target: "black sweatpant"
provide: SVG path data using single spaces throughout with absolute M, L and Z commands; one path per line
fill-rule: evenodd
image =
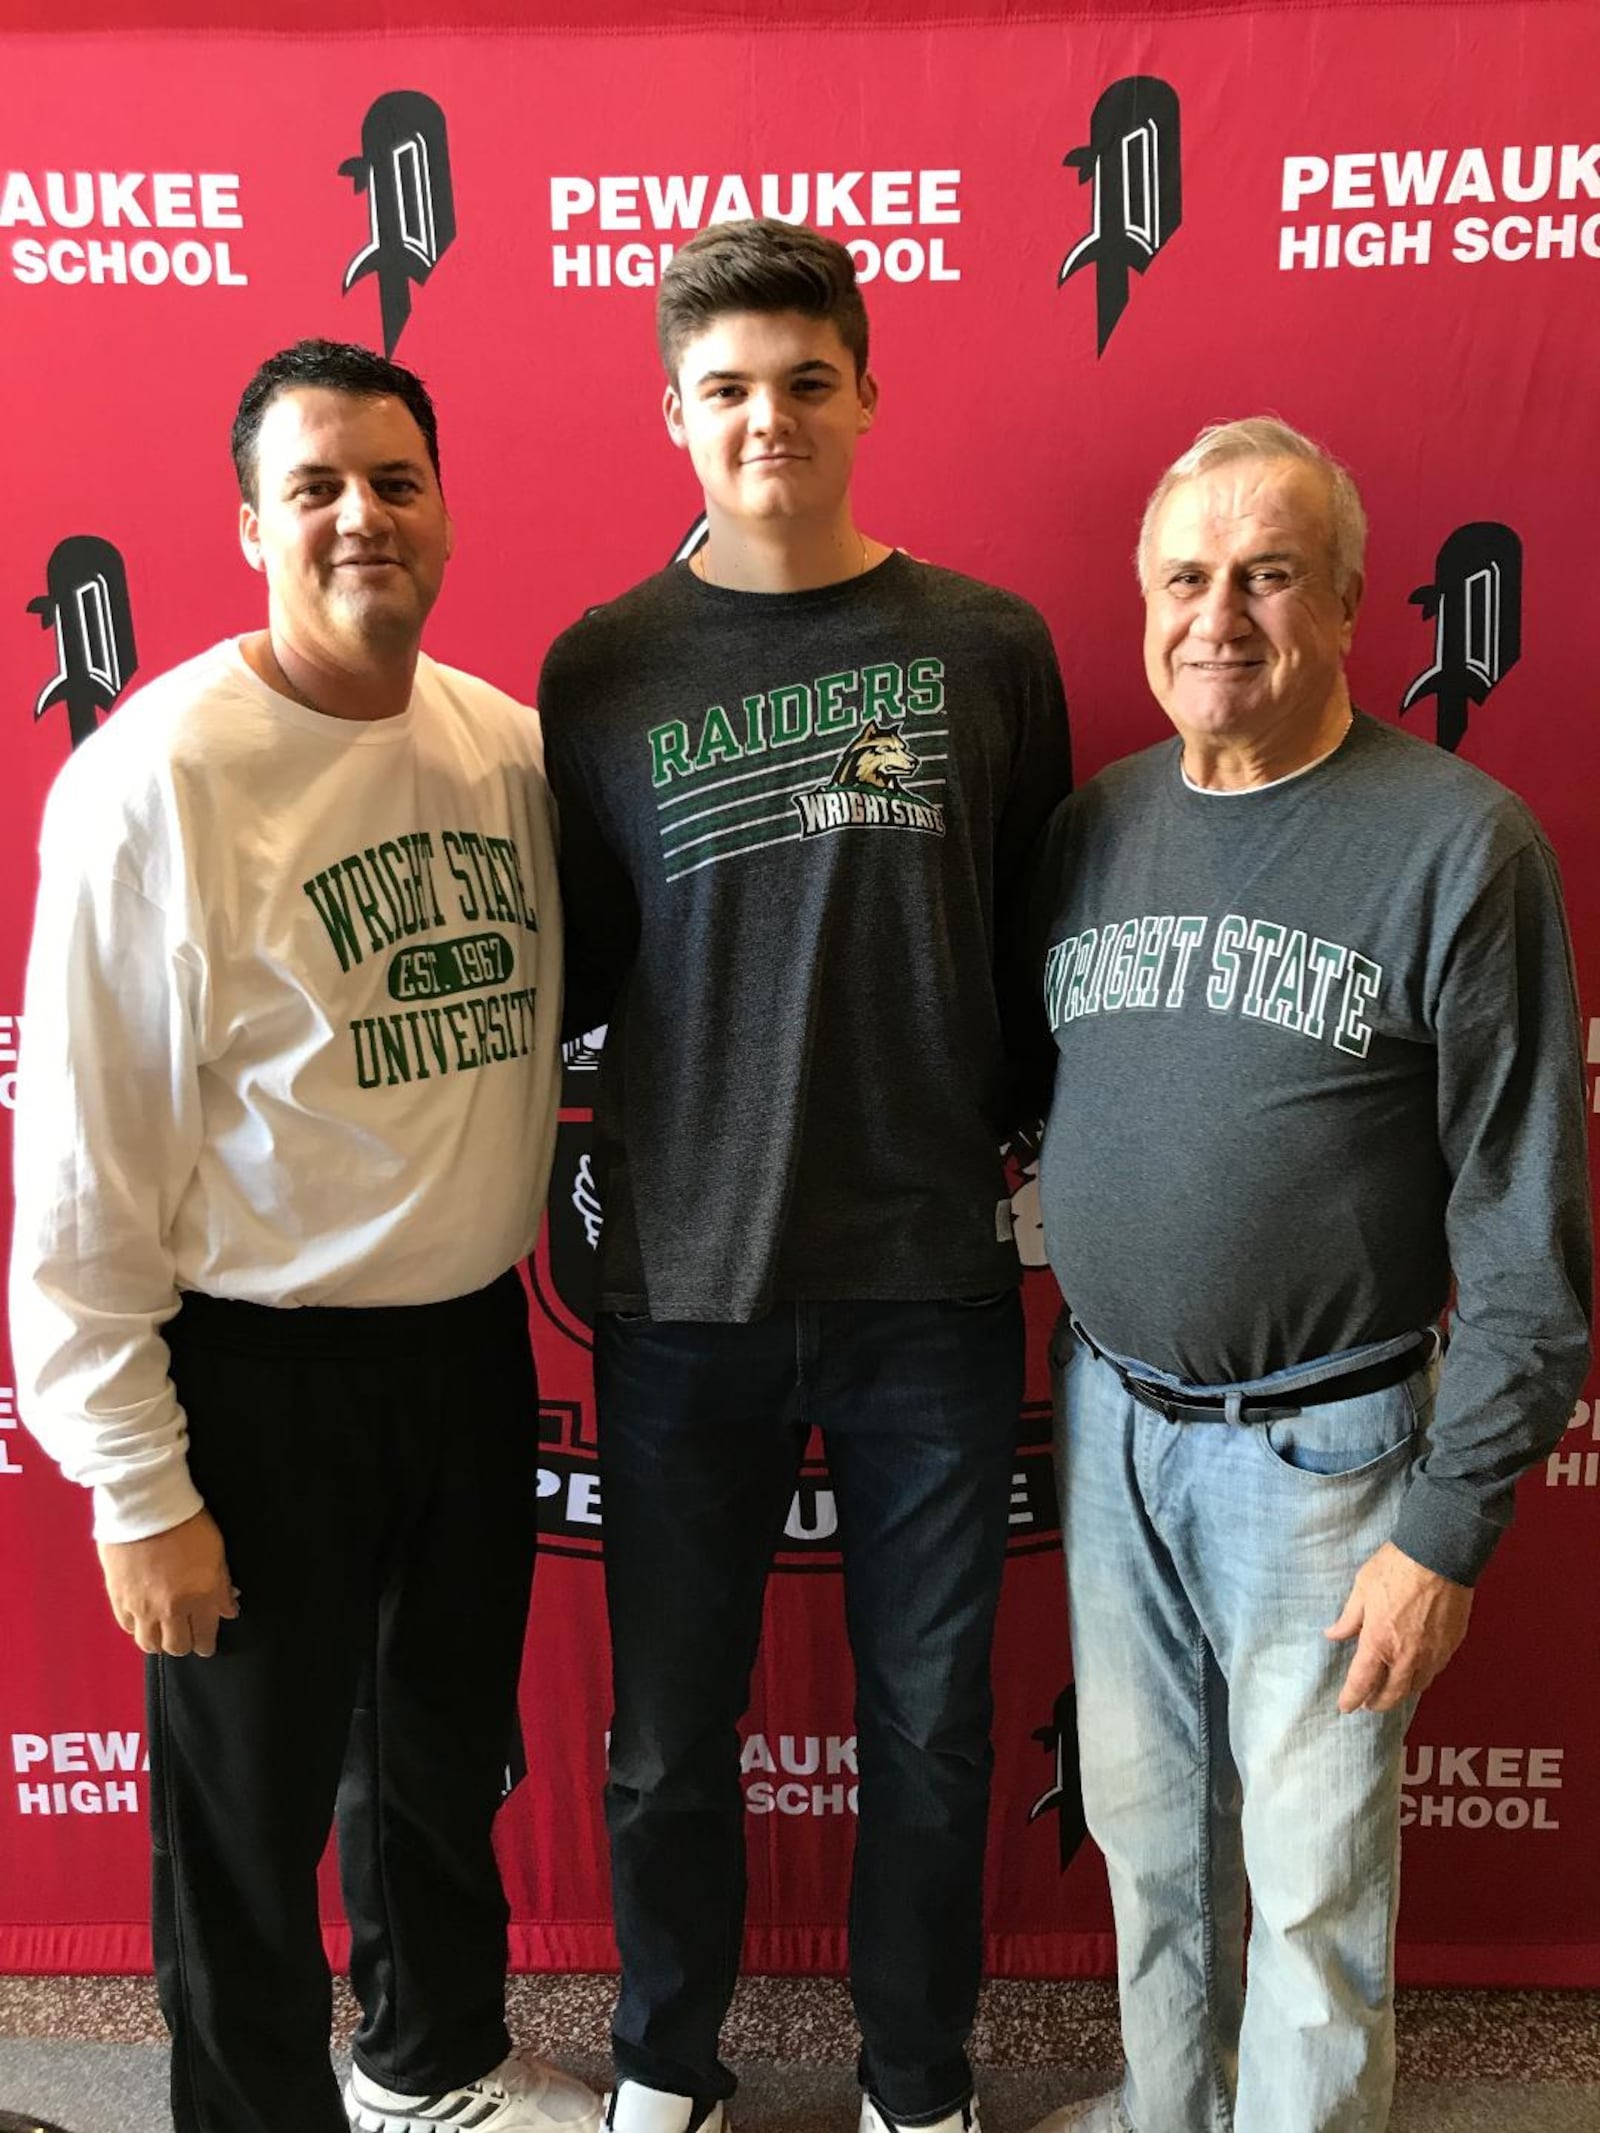
M 171 2034 L 174 2133 L 348 2133 L 327 2050 L 332 1995 L 319 1932 L 316 1871 L 335 1814 L 361 2024 L 354 2044 L 359 2063 L 386 2087 L 429 2094 L 478 2077 L 503 2058 L 507 1910 L 490 1841 L 513 1721 L 535 1541 L 537 1394 L 522 1287 L 513 1273 L 478 1293 L 439 1304 L 388 1309 L 275 1309 L 190 1295 L 167 1331 L 175 1385 L 189 1421 L 191 1473 L 222 1533 L 242 1612 L 221 1626 L 216 1657 L 149 1660 L 154 1963 Z

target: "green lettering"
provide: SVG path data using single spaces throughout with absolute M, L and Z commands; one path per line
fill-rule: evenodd
M 1226 914 L 1220 922 L 1212 953 L 1213 975 L 1207 985 L 1207 1004 L 1215 1012 L 1228 1012 L 1232 1008 L 1241 968 L 1239 951 L 1244 945 L 1248 929 L 1247 922 L 1239 914 Z
M 1117 1012 L 1124 1006 L 1132 977 L 1134 957 L 1139 935 L 1138 921 L 1128 920 L 1115 930 L 1116 942 L 1104 979 L 1103 1000 L 1105 1012 Z
M 526 1056 L 531 1047 L 534 1019 L 536 987 L 526 987 L 506 996 L 509 1002 L 515 1002 L 518 1017 L 517 1048 L 513 1056 L 520 1057 Z
M 485 861 L 483 837 L 477 831 L 460 832 L 460 841 L 472 864 L 478 887 L 478 892 L 488 915 L 500 916 L 509 915 L 493 908 L 497 894 L 495 883 Z
M 512 838 L 493 840 L 502 849 L 515 889 L 518 909 L 516 913 L 527 930 L 536 933 L 539 929 L 536 915 L 528 903 L 521 866 L 518 846 Z
M 490 1039 L 487 1052 L 492 1061 L 503 1061 L 510 1055 L 506 1024 L 507 1012 L 507 1003 L 504 995 L 493 995 L 485 1002 L 486 1018 Z
M 1303 1034 L 1318 1041 L 1323 1037 L 1325 1028 L 1325 1008 L 1331 984 L 1345 972 L 1347 948 L 1315 936 L 1311 942 L 1309 959 L 1313 972 L 1311 999 L 1304 1016 Z
M 774 745 L 789 745 L 808 738 L 812 729 L 811 691 L 807 684 L 800 683 L 776 688 L 769 693 L 772 716 L 772 737 Z
M 303 889 L 312 902 L 338 955 L 341 969 L 347 971 L 362 962 L 363 954 L 352 925 L 347 897 L 336 870 L 322 872 L 303 884 Z
M 1133 1009 L 1155 1008 L 1158 1000 L 1161 968 L 1175 920 L 1170 916 L 1146 916 L 1140 923 L 1133 979 L 1126 1004 Z
M 652 756 L 652 783 L 658 789 L 668 784 L 673 775 L 688 776 L 692 768 L 687 751 L 687 728 L 682 721 L 672 721 L 650 730 L 648 735 Z
M 1095 954 L 1094 968 L 1080 1010 L 1083 1014 L 1094 1014 L 1100 1011 L 1108 963 L 1119 934 L 1119 928 L 1113 923 L 1102 928 Z
M 479 1058 L 468 1058 L 465 1048 L 465 1038 L 470 1033 L 467 1024 L 466 1011 L 462 1003 L 451 1003 L 442 1010 L 455 1044 L 457 1066 L 463 1070 L 469 1070 L 481 1064 Z
M 860 672 L 863 691 L 862 715 L 863 721 L 894 719 L 901 714 L 904 702 L 904 674 L 897 662 L 865 666 Z
M 819 736 L 843 730 L 854 725 L 856 716 L 855 705 L 845 700 L 858 686 L 859 675 L 853 671 L 820 676 L 816 683 L 816 713 L 815 730 Z
M 1277 955 L 1283 944 L 1286 929 L 1279 923 L 1257 920 L 1251 925 L 1246 944 L 1254 954 L 1251 977 L 1241 1008 L 1243 1015 L 1260 1020 L 1263 1012 L 1263 999 L 1268 959 Z
M 423 1050 L 420 1033 L 418 1028 L 419 1016 L 417 1010 L 406 1010 L 405 1017 L 411 1039 L 411 1046 L 416 1068 L 416 1078 L 422 1081 L 431 1077 Z
M 369 875 L 381 892 L 390 912 L 387 923 L 390 941 L 402 937 L 409 930 L 404 923 L 404 906 L 391 879 L 381 864 L 377 850 L 372 847 L 365 847 L 362 855 L 367 864 Z
M 1349 953 L 1340 1018 L 1333 1040 L 1335 1047 L 1351 1055 L 1365 1058 L 1374 1031 L 1364 1017 L 1364 1010 L 1376 999 L 1382 979 L 1382 968 L 1353 950 Z
M 1263 1020 L 1299 1031 L 1302 1023 L 1301 994 L 1305 972 L 1307 940 L 1303 929 L 1295 929 L 1290 934 L 1270 990 L 1264 999 Z
M 1175 965 L 1165 1004 L 1169 1010 L 1182 1007 L 1189 964 L 1193 953 L 1204 937 L 1206 919 L 1199 915 L 1188 915 L 1179 919 L 1174 930 Z
M 1098 929 L 1091 927 L 1077 938 L 1077 961 L 1067 989 L 1065 1019 L 1069 1021 L 1077 1019 L 1090 1010 L 1085 1004 L 1098 940 Z
M 377 859 L 402 914 L 401 932 L 407 936 L 421 929 L 422 918 L 415 891 L 415 883 L 411 876 L 402 843 L 387 839 L 376 848 Z
M 381 1085 L 382 1076 L 372 1018 L 361 1018 L 349 1024 L 355 1048 L 358 1087 L 365 1089 L 375 1088 Z
M 413 870 L 419 881 L 419 909 L 431 909 L 431 923 L 437 927 L 445 923 L 434 887 L 432 875 L 432 842 L 430 833 L 413 833 L 402 840 L 407 846 Z M 426 889 L 426 906 L 423 905 L 421 889 Z
M 435 1007 L 420 1010 L 420 1018 L 428 1037 L 429 1045 L 438 1073 L 443 1074 L 448 1071 L 448 1061 L 443 1032 L 441 1010 Z
M 908 671 L 909 687 L 906 699 L 907 709 L 912 712 L 933 715 L 945 708 L 944 667 L 942 659 L 930 656 L 911 660 Z
M 352 855 L 339 863 L 348 880 L 358 910 L 367 927 L 371 947 L 375 951 L 392 944 L 395 936 L 382 925 L 382 915 L 362 858 L 357 855 Z
M 516 921 L 520 915 L 510 896 L 509 871 L 502 850 L 503 840 L 485 836 L 480 842 L 484 870 L 486 874 L 493 907 L 493 916 L 508 921 Z
M 395 1015 L 372 1019 L 380 1042 L 387 1072 L 386 1086 L 392 1087 L 411 1079 L 403 1031 L 395 1027 L 400 1018 Z
M 1047 955 L 1044 978 L 1046 1017 L 1051 1029 L 1060 1028 L 1069 1017 L 1063 1011 L 1068 989 L 1068 982 L 1079 946 L 1078 937 L 1052 946 Z
M 472 879 L 458 861 L 456 855 L 463 842 L 457 832 L 446 830 L 441 834 L 449 869 L 459 886 L 458 897 L 464 916 L 471 921 L 482 916 L 477 900 Z
M 712 767 L 720 761 L 738 759 L 742 753 L 726 711 L 721 705 L 712 705 L 707 711 L 699 745 L 694 758 L 694 768 L 701 769 Z

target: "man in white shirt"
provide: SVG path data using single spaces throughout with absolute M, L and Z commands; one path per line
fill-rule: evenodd
M 537 1393 L 517 1265 L 532 1244 L 548 1172 L 557 1097 L 560 927 L 538 724 L 521 705 L 419 650 L 451 548 L 431 402 L 414 375 L 358 347 L 310 340 L 270 358 L 247 386 L 233 430 L 243 552 L 268 584 L 268 627 L 216 646 L 144 688 L 66 766 L 47 804 L 17 1116 L 12 1330 L 25 1418 L 70 1477 L 94 1489 L 96 1535 L 113 1615 L 148 1657 L 156 1976 L 172 2037 L 176 2133 L 391 2133 L 419 2125 L 519 2133 L 594 2126 L 597 2103 L 579 2084 L 510 2052 L 503 2016 L 506 1908 L 489 1840 L 512 1728 L 533 1552 Z M 330 1999 L 315 1874 L 336 1804 L 360 2025 L 343 2100 L 327 2053 Z

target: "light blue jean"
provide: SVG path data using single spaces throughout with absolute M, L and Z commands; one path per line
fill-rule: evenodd
M 1136 2133 L 1380 2133 L 1388 2120 L 1393 2081 L 1393 1975 L 1402 1744 L 1411 1709 L 1341 1716 L 1336 1700 L 1355 1646 L 1325 1640 L 1360 1566 L 1389 1536 L 1432 1408 L 1435 1363 L 1395 1386 L 1267 1422 L 1170 1421 L 1132 1399 L 1113 1369 L 1075 1338 L 1064 1320 L 1052 1347 L 1058 1457 L 1086 1817 L 1108 1865 L 1116 1922 L 1126 2076 L 1121 2103 Z M 1248 1991 L 1244 1988 L 1246 1887 L 1250 1904 Z

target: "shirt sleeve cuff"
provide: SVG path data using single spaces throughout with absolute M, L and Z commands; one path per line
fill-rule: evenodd
M 192 1483 L 185 1459 L 180 1455 L 113 1483 L 99 1484 L 93 1489 L 95 1541 L 119 1543 L 147 1539 L 184 1523 L 204 1508 L 204 1501 Z
M 1477 1583 L 1510 1519 L 1497 1521 L 1484 1516 L 1479 1497 L 1451 1483 L 1437 1483 L 1424 1473 L 1412 1480 L 1392 1540 L 1405 1555 L 1430 1570 L 1469 1588 Z

